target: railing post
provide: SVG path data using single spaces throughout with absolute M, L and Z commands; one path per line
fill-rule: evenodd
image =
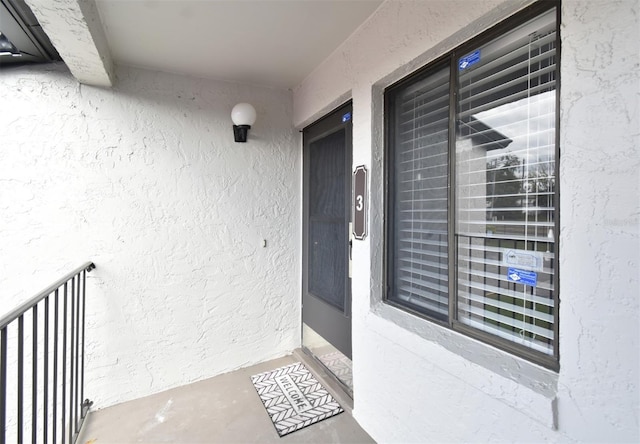
M 86 276 L 87 270 L 83 270 L 82 275 L 83 292 L 82 295 L 82 346 L 81 348 L 82 352 L 81 369 L 80 400 L 84 399 L 84 374 L 85 366 L 84 368 L 85 352 L 85 335 L 86 309 L 85 311 L 86 303 Z M 82 419 L 85 416 L 84 407 L 83 409 L 82 414 Z
M 18 319 L 18 356 L 17 379 L 17 410 L 18 408 L 17 417 L 17 443 L 22 444 L 23 442 L 23 389 L 24 391 L 23 383 L 24 361 L 23 363 L 24 353 L 24 346 L 23 342 L 24 338 L 24 320 L 22 314 Z
M 66 428 L 65 424 L 66 420 L 66 364 L 67 358 L 66 354 L 67 332 L 67 300 L 68 286 L 65 282 L 63 293 L 63 323 L 62 362 L 62 401 L 61 408 L 62 406 L 61 427 L 61 442 L 64 444 L 66 435 Z
M 79 369 L 79 348 L 80 314 L 80 292 L 81 284 L 80 277 L 81 273 L 79 273 L 76 279 L 77 283 L 76 300 L 76 310 L 75 317 L 76 315 L 75 342 L 75 358 L 74 362 L 75 368 L 74 412 L 75 412 L 74 419 L 74 436 L 78 431 L 78 414 L 80 409 L 78 403 L 79 387 L 78 383 L 80 378 L 78 373 Z
M 58 380 L 58 347 L 59 325 L 59 290 L 56 288 L 54 295 L 54 350 L 53 357 L 54 355 L 53 369 L 53 416 L 52 433 L 53 443 L 57 443 L 57 430 L 58 410 L 57 406 Z
M 49 389 L 48 385 L 49 377 L 48 367 L 49 361 L 49 295 L 44 300 L 44 347 L 43 354 L 44 358 L 43 363 L 43 381 L 44 385 L 43 400 L 43 443 L 47 443 L 48 433 L 48 402 L 49 398 L 48 395 Z
M 37 443 L 37 384 L 37 367 L 38 361 L 37 357 L 38 329 L 38 306 L 37 304 L 33 306 L 32 313 L 32 331 L 33 329 L 32 346 L 32 422 L 31 426 L 32 432 L 32 443 Z
M 7 392 L 6 388 L 7 382 L 7 329 L 5 327 L 0 330 L 0 360 L 1 358 L 0 367 L 0 444 L 6 444 L 6 400 Z
M 74 366 L 74 347 L 75 325 L 75 275 L 71 280 L 71 297 L 70 295 L 71 302 L 70 337 L 69 343 L 70 347 L 69 372 L 69 425 L 68 429 L 69 435 L 69 444 L 72 444 L 74 415 L 74 376 L 73 372 Z

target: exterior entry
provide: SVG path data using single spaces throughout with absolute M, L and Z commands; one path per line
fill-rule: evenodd
M 302 299 L 303 347 L 323 364 L 351 391 L 351 287 L 349 268 L 351 239 L 350 219 L 352 146 L 352 105 L 348 103 L 312 125 L 303 130 L 303 165 L 303 291 Z

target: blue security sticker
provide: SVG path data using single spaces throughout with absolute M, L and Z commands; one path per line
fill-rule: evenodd
M 480 51 L 479 49 L 466 56 L 459 59 L 459 70 L 464 70 L 477 63 L 480 61 Z
M 347 122 L 351 120 L 351 112 L 346 112 L 342 117 L 342 123 L 343 123 Z
M 537 273 L 535 272 L 523 270 L 515 268 L 508 268 L 507 277 L 509 281 L 531 286 L 535 287 L 537 284 Z

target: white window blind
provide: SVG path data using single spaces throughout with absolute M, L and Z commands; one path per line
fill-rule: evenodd
M 444 318 L 448 317 L 448 171 L 449 165 L 448 144 L 450 91 L 449 86 L 449 69 L 445 68 L 435 72 L 406 88 L 394 98 L 395 136 L 393 155 L 394 197 L 393 288 L 391 299 L 433 316 Z
M 554 352 L 554 323 L 556 306 L 554 293 L 555 253 L 555 239 L 556 85 L 556 13 L 554 9 L 479 48 L 473 63 L 458 72 L 459 88 L 457 99 L 456 181 L 457 317 L 460 322 L 551 356 Z M 512 254 L 513 263 L 505 258 Z

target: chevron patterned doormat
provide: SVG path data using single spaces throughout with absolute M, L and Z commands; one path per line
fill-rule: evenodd
M 254 375 L 251 379 L 280 437 L 296 431 L 315 423 L 343 412 L 342 408 L 328 392 L 315 378 L 302 363 L 298 362 L 275 370 Z

